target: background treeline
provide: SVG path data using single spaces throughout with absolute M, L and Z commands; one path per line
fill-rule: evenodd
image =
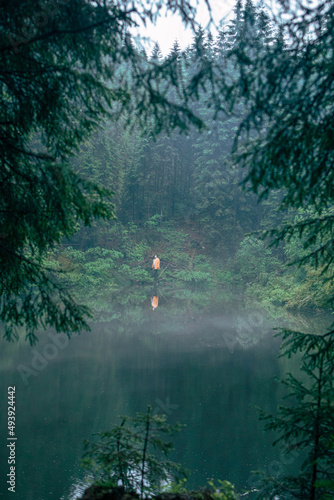
M 246 293 L 251 300 L 291 307 L 323 306 L 333 287 L 329 282 L 324 286 L 321 279 L 321 269 L 304 266 L 286 268 L 285 264 L 302 256 L 302 242 L 297 237 L 284 242 L 278 249 L 268 248 L 266 243 L 251 233 L 277 227 L 285 221 L 295 222 L 313 214 L 302 209 L 285 212 L 279 209 L 283 194 L 277 190 L 259 203 L 257 195 L 240 186 L 245 174 L 233 159 L 233 142 L 244 112 L 242 99 L 238 105 L 240 117 L 235 112 L 231 117 L 226 105 L 226 113 L 216 116 L 208 96 L 207 87 L 200 88 L 200 99 L 193 109 L 206 125 L 201 131 L 192 130 L 186 134 L 177 132 L 154 134 L 149 125 L 127 128 L 128 116 L 124 115 L 116 122 L 108 122 L 84 144 L 72 162 L 74 170 L 83 178 L 113 190 L 116 220 L 94 222 L 92 227 L 82 227 L 70 241 L 64 241 L 58 250 L 57 260 L 66 271 L 66 280 L 71 287 L 77 285 L 85 297 L 133 283 L 150 283 L 152 279 L 150 273 L 151 259 L 154 253 L 158 253 L 162 262 L 161 282 L 199 283 L 211 286 L 240 283 L 247 286 Z M 247 1 L 244 6 L 239 1 L 236 5 L 233 20 L 221 30 L 216 39 L 199 28 L 191 46 L 182 52 L 176 41 L 169 55 L 163 58 L 157 44 L 151 55 L 144 54 L 144 60 L 163 65 L 189 81 L 214 60 L 226 65 L 232 81 L 240 76 L 233 67 L 233 55 L 241 50 L 252 58 L 275 39 L 284 44 L 272 27 L 268 16 L 264 10 Z M 178 101 L 177 90 L 169 87 L 165 92 L 175 93 L 174 98 Z M 124 79 L 128 73 L 125 64 L 122 70 Z

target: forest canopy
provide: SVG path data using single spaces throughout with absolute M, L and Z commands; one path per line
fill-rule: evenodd
M 317 266 L 323 266 L 327 271 L 333 260 L 333 220 L 334 102 L 333 46 L 334 40 L 334 5 L 332 1 L 324 1 L 312 7 L 299 5 L 297 12 L 292 12 L 285 6 L 285 15 L 279 24 L 278 36 L 262 47 L 256 39 L 250 8 L 248 19 L 248 36 L 243 35 L 235 45 L 233 58 L 236 62 L 237 76 L 226 95 L 232 107 L 238 106 L 240 101 L 245 102 L 245 113 L 242 118 L 237 135 L 247 139 L 241 142 L 239 162 L 247 171 L 243 184 L 250 183 L 254 191 L 264 200 L 276 188 L 283 193 L 281 208 L 313 208 L 313 215 L 293 225 L 275 229 L 269 233 L 275 237 L 277 242 L 295 235 L 304 236 L 304 248 L 310 250 L 309 255 L 304 256 L 302 262 L 309 260 Z
M 163 78 L 167 85 L 172 84 L 165 65 L 148 64 L 146 59 L 135 47 L 128 31 L 140 21 L 154 20 L 161 7 L 161 2 L 152 2 L 149 8 L 144 3 L 74 0 L 57 2 L 16 1 L 1 2 L 0 73 L 2 103 L 0 124 L 1 160 L 0 259 L 1 305 L 0 318 L 6 325 L 6 337 L 10 339 L 14 335 L 16 326 L 25 325 L 30 339 L 34 339 L 34 331 L 40 326 L 53 325 L 57 331 L 75 331 L 87 326 L 84 317 L 88 312 L 86 307 L 76 305 L 71 296 L 57 284 L 57 280 L 43 264 L 44 256 L 58 243 L 75 232 L 80 221 L 88 227 L 94 219 L 113 218 L 114 213 L 111 201 L 112 186 L 106 188 L 83 179 L 75 173 L 69 164 L 69 159 L 102 118 L 110 114 L 118 116 L 123 107 L 143 123 L 155 117 L 157 129 L 174 127 L 187 128 L 192 123 L 200 127 L 200 122 L 185 103 L 178 104 L 167 100 L 165 88 L 159 90 L 158 81 Z M 194 24 L 195 9 L 184 0 L 164 3 L 168 9 L 179 14 L 184 22 Z
M 182 52 L 176 42 L 167 57 L 161 58 L 158 46 L 151 56 L 136 47 L 129 31 L 140 21 L 155 20 L 163 3 L 154 1 L 149 7 L 143 3 L 72 0 L 57 2 L 17 1 L 2 4 L 0 44 L 0 74 L 2 101 L 0 126 L 1 188 L 0 231 L 1 319 L 6 325 L 6 338 L 15 338 L 17 326 L 25 325 L 29 339 L 34 340 L 34 330 L 48 325 L 69 333 L 85 327 L 88 308 L 78 305 L 58 279 L 61 270 L 50 269 L 46 264 L 49 253 L 60 243 L 84 226 L 91 226 L 95 220 L 116 217 L 141 222 L 162 210 L 161 202 L 167 203 L 169 216 L 188 213 L 192 217 L 194 194 L 196 203 L 195 212 L 210 229 L 213 242 L 221 230 L 247 226 L 247 216 L 255 207 L 254 199 L 247 197 L 238 209 L 234 206 L 236 187 L 241 181 L 264 199 L 280 190 L 277 207 L 311 209 L 293 224 L 278 228 L 272 211 L 263 227 L 267 230 L 270 217 L 276 226 L 271 233 L 278 241 L 299 234 L 315 263 L 325 267 L 332 263 L 333 221 L 332 209 L 333 117 L 333 2 L 321 2 L 312 8 L 302 6 L 294 14 L 286 4 L 282 5 L 283 16 L 276 19 L 262 7 L 255 7 L 250 0 L 236 3 L 233 20 L 224 26 L 215 40 L 195 24 L 196 9 L 184 1 L 165 1 L 164 5 L 194 29 L 193 45 Z M 159 154 L 159 141 L 154 152 L 149 141 L 157 138 L 165 144 L 170 166 L 156 177 L 149 170 L 137 171 L 141 156 L 132 165 L 132 187 L 120 197 L 125 184 L 121 173 L 115 174 L 118 163 L 113 156 L 114 168 L 106 182 L 87 168 L 87 139 L 103 119 L 108 125 L 119 149 L 118 130 L 128 127 L 146 138 L 139 153 Z M 185 160 L 179 161 L 179 151 L 186 148 L 190 136 L 195 142 L 194 173 L 189 177 Z M 164 189 L 164 175 L 177 187 L 177 178 L 185 180 L 179 192 Z M 128 135 L 121 163 L 136 148 L 135 139 Z M 145 177 L 150 189 L 135 193 Z M 183 131 L 186 135 L 173 135 L 173 130 Z M 233 145 L 236 156 L 228 155 Z M 153 197 L 144 195 L 154 188 Z M 209 195 L 213 186 L 215 196 Z

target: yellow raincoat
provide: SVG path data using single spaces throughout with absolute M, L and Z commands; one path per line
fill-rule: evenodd
M 156 270 L 159 270 L 160 268 L 160 259 L 157 257 L 153 259 L 152 268 Z

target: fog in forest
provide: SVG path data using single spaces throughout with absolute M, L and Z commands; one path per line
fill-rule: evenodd
M 196 13 L 187 1 L 162 2 L 194 35 L 185 49 L 175 40 L 165 56 L 157 43 L 150 51 L 132 35 L 136 23 L 155 20 L 159 3 L 72 0 L 42 3 L 32 0 L 1 6 L 0 71 L 2 106 L 0 125 L 1 189 L 0 215 L 1 323 L 1 496 L 18 500 L 119 500 L 124 499 L 193 500 L 329 500 L 334 498 L 333 275 L 333 46 L 334 8 L 332 0 L 294 10 L 286 3 L 273 12 L 261 4 L 236 1 L 232 15 L 211 33 L 196 22 Z

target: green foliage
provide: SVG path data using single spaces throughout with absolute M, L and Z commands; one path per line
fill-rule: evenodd
M 304 297 L 301 293 L 300 286 L 300 282 L 297 282 L 294 276 L 288 273 L 285 273 L 281 276 L 267 276 L 264 283 L 259 281 L 254 283 L 248 284 L 245 292 L 246 296 L 251 300 L 260 302 L 264 307 L 269 308 L 272 304 L 294 308 L 299 304 L 299 299 L 304 298 Z M 303 304 L 305 307 L 310 306 L 312 302 Z M 301 303 L 299 307 L 304 307 Z
M 316 282 L 332 263 L 332 240 L 333 226 L 331 178 L 332 135 L 331 81 L 333 2 L 323 2 L 311 8 L 301 8 L 301 15 L 272 24 L 263 8 L 254 6 L 251 1 L 235 4 L 234 17 L 220 32 L 215 40 L 200 27 L 195 31 L 193 45 L 183 53 L 176 42 L 169 55 L 163 59 L 157 46 L 151 57 L 136 49 L 129 32 L 136 19 L 153 19 L 162 7 L 154 2 L 148 7 L 138 2 L 127 11 L 127 3 L 115 1 L 110 8 L 102 1 L 87 5 L 83 0 L 74 0 L 46 13 L 48 22 L 40 27 L 32 26 L 36 7 L 33 1 L 11 3 L 0 34 L 3 108 L 0 133 L 3 187 L 0 226 L 1 319 L 7 323 L 7 339 L 15 335 L 15 326 L 26 324 L 31 339 L 37 326 L 49 325 L 68 331 L 85 326 L 85 307 L 77 307 L 69 289 L 59 289 L 63 279 L 53 261 L 50 270 L 44 266 L 50 252 L 65 238 L 82 251 L 98 247 L 120 251 L 123 261 L 106 256 L 106 263 L 86 255 L 83 275 L 88 276 L 87 287 L 117 286 L 121 282 L 150 283 L 148 254 L 159 252 L 165 259 L 163 279 L 192 283 L 230 282 L 232 270 L 248 282 L 269 284 L 277 297 L 285 293 L 279 258 L 301 259 L 302 269 L 287 275 L 294 292 L 282 300 L 294 307 L 297 303 L 318 305 L 325 302 Z M 267 251 L 244 233 L 274 224 L 269 236 L 286 243 L 283 253 Z M 238 249 L 235 263 L 222 269 L 194 261 L 192 251 L 209 253 L 225 262 Z M 280 228 L 283 216 L 278 207 L 313 207 L 310 212 Z M 188 2 L 178 1 L 165 7 L 181 14 L 185 22 L 194 20 L 195 10 Z M 257 205 L 254 193 L 240 189 L 240 183 L 256 192 L 266 203 Z M 230 155 L 234 139 L 240 147 L 238 158 Z M 67 275 L 71 284 L 84 282 L 72 272 Z M 110 219 L 116 213 L 120 222 L 110 225 L 98 219 Z M 103 129 L 88 137 L 102 118 Z M 305 264 L 319 266 L 319 272 L 308 268 Z M 323 290 L 331 295 L 329 280 Z M 172 132 L 176 129 L 186 131 L 187 136 Z M 78 254 L 68 258 L 80 262 Z M 244 177 L 242 167 L 249 169 Z
M 310 266 L 305 266 L 301 269 L 297 270 L 293 268 L 284 268 L 280 265 L 277 270 L 268 274 L 263 274 L 254 282 L 248 284 L 246 288 L 246 296 L 255 301 L 261 302 L 265 307 L 269 307 L 274 304 L 283 306 L 288 309 L 304 309 L 325 308 L 332 304 L 331 298 L 334 292 L 333 280 L 327 277 L 327 279 L 322 275 L 323 269 L 315 269 Z
M 209 109 L 205 108 L 200 112 L 205 116 L 209 131 L 198 136 L 193 146 L 194 150 L 194 160 L 195 166 L 193 175 L 194 183 L 194 216 L 205 228 L 205 241 L 218 255 L 221 251 L 233 253 L 244 234 L 245 230 L 250 231 L 256 228 L 256 215 L 259 211 L 255 195 L 241 190 L 240 182 L 243 174 L 231 161 L 231 153 L 233 142 L 231 135 L 231 130 L 236 130 L 240 118 L 234 117 L 211 120 Z
M 213 479 L 208 482 L 208 483 L 213 490 L 213 493 L 211 493 L 211 497 L 215 500 L 237 500 L 237 496 L 233 485 L 229 482 L 225 480 L 224 481 L 220 480 L 218 480 L 218 486 L 214 485 L 214 481 Z
M 178 278 L 183 281 L 188 282 L 202 283 L 206 283 L 211 280 L 210 279 L 211 277 L 210 273 L 204 271 L 196 270 L 183 270 L 178 273 Z
M 272 251 L 264 243 L 264 242 L 254 236 L 246 236 L 240 244 L 239 250 L 237 252 L 234 261 L 234 268 L 241 276 L 246 281 L 253 281 L 262 280 L 262 282 L 266 283 L 269 274 L 281 269 L 281 264 L 278 259 L 274 256 Z
M 275 495 L 288 495 L 288 498 L 317 500 L 334 497 L 334 457 L 333 440 L 334 418 L 334 331 L 324 335 L 316 334 L 306 334 L 284 330 L 283 334 L 282 355 L 290 357 L 300 352 L 302 360 L 301 369 L 303 377 L 299 379 L 289 373 L 283 383 L 288 389 L 288 399 L 292 402 L 287 406 L 280 406 L 276 417 L 261 412 L 262 417 L 266 422 L 266 429 L 278 432 L 278 438 L 274 444 L 281 443 L 286 443 L 289 450 L 298 450 L 302 459 L 302 464 L 298 476 L 289 476 L 277 479 L 266 477 L 259 498 L 271 497 Z
M 143 248 L 142 244 L 137 245 L 133 244 L 131 250 L 130 255 L 125 256 L 122 252 L 112 249 L 108 249 L 101 247 L 93 247 L 84 251 L 80 250 L 76 250 L 70 246 L 64 248 L 60 247 L 48 260 L 48 267 L 52 266 L 56 268 L 62 267 L 62 272 L 58 277 L 58 281 L 65 289 L 71 289 L 74 296 L 79 300 L 84 300 L 89 301 L 92 305 L 92 299 L 102 298 L 109 293 L 134 282 L 149 283 L 151 282 L 150 272 L 141 265 L 138 265 L 138 257 L 142 257 Z
M 150 218 L 150 219 L 145 222 L 144 227 L 148 227 L 149 229 L 156 228 L 159 224 L 161 220 L 161 216 L 158 215 L 160 214 L 157 214 L 151 217 Z
M 153 254 L 158 253 L 161 259 L 161 270 L 159 274 L 159 281 L 166 284 L 171 283 L 180 287 L 186 284 L 217 285 L 231 282 L 232 275 L 219 267 L 218 263 L 206 255 L 197 252 L 193 248 L 189 235 L 176 224 L 168 222 L 161 222 L 159 218 L 153 216 L 145 227 L 141 228 L 132 223 L 126 225 L 116 222 L 107 229 L 108 238 L 113 242 L 112 249 L 99 246 L 91 247 L 84 250 L 78 250 L 71 246 L 64 247 L 60 246 L 45 262 L 49 269 L 62 270 L 58 277 L 58 282 L 72 293 L 79 300 L 85 300 L 96 308 L 104 300 L 104 296 L 132 284 L 152 284 L 153 280 L 151 272 Z
M 174 482 L 170 482 L 164 489 L 163 487 L 164 492 L 180 495 L 188 493 L 187 492 L 186 484 L 187 482 L 187 477 L 182 479 Z
M 313 214 L 297 223 L 289 223 L 282 227 L 274 227 L 267 233 L 278 242 L 295 235 L 304 236 L 303 249 L 309 249 L 309 255 L 302 256 L 302 263 L 309 261 L 312 265 L 325 267 L 333 264 L 333 174 L 334 149 L 333 134 L 334 117 L 332 96 L 333 76 L 333 53 L 332 49 L 334 18 L 334 5 L 332 1 L 322 1 L 311 6 L 301 5 L 295 13 L 291 4 L 282 5 L 283 16 L 276 16 L 272 42 L 263 43 L 256 35 L 256 29 L 264 19 L 256 9 L 247 14 L 250 23 L 246 24 L 246 5 L 243 9 L 240 3 L 235 22 L 235 33 L 232 50 L 227 52 L 227 63 L 220 67 L 222 81 L 229 79 L 230 85 L 218 86 L 222 92 L 219 103 L 229 104 L 237 116 L 240 116 L 240 102 L 243 102 L 243 112 L 235 138 L 237 155 L 236 162 L 248 170 L 243 182 L 244 187 L 249 187 L 263 200 L 279 189 L 281 194 L 281 208 L 303 208 L 312 207 Z M 244 36 L 245 30 L 253 35 L 246 41 Z M 231 66 L 235 70 L 231 78 Z
M 163 489 L 163 485 L 173 481 L 177 481 L 179 477 L 185 476 L 185 471 L 178 465 L 166 459 L 173 447 L 172 442 L 166 439 L 181 429 L 181 425 L 169 426 L 164 415 L 153 415 L 149 405 L 146 414 L 137 414 L 136 418 L 123 417 L 120 425 L 114 427 L 111 431 L 98 433 L 99 439 L 96 443 L 86 441 L 83 465 L 86 469 L 90 470 L 99 481 L 98 485 L 103 485 L 107 488 L 121 486 L 127 491 L 137 491 L 142 498 L 156 494 Z
M 114 284 L 112 279 L 119 260 L 123 255 L 118 251 L 106 249 L 98 247 L 91 248 L 85 251 L 76 250 L 71 247 L 66 247 L 64 250 L 60 250 L 58 256 L 58 262 L 61 262 L 64 270 L 66 271 L 65 276 L 67 283 L 71 286 L 75 287 L 79 290 L 82 290 L 84 294 L 94 294 L 94 291 L 103 285 L 108 285 L 111 289 Z
M 262 240 L 263 236 L 257 239 L 253 236 L 245 237 L 232 261 L 232 268 L 242 280 L 248 282 L 245 293 L 248 297 L 261 302 L 266 306 L 273 304 L 280 304 L 289 309 L 319 308 L 331 305 L 331 298 L 334 292 L 332 275 L 332 271 L 326 265 L 313 266 L 309 261 L 309 252 L 315 248 L 314 240 L 309 241 L 305 233 L 301 237 L 293 232 L 285 235 L 281 248 L 277 250 L 267 247 Z M 291 211 L 285 217 L 286 228 L 291 224 L 298 225 L 307 218 L 314 217 L 314 209 L 310 207 L 306 210 L 300 209 Z
M 151 277 L 148 270 L 138 267 L 132 268 L 126 264 L 122 264 L 119 269 L 119 270 L 121 274 L 124 278 L 126 280 L 127 278 L 132 281 L 136 281 L 142 283 L 147 283 L 151 282 Z
M 87 138 L 103 118 L 121 119 L 123 125 L 135 125 L 143 131 L 149 125 L 153 133 L 176 128 L 187 130 L 192 124 L 201 129 L 203 123 L 193 112 L 187 103 L 194 98 L 181 77 L 168 63 L 149 60 L 144 52 L 136 49 L 129 31 L 138 22 L 157 19 L 161 6 L 154 2 L 149 6 L 139 1 L 134 5 L 121 1 L 114 2 L 73 0 L 54 4 L 31 0 L 23 3 L 16 0 L 6 4 L 6 15 L 2 16 L 0 34 L 1 117 L 0 124 L 1 197 L 0 218 L 0 292 L 2 296 L 0 318 L 6 325 L 6 338 L 12 339 L 18 326 L 27 325 L 29 338 L 33 339 L 34 331 L 41 326 L 53 326 L 58 331 L 75 331 L 87 326 L 85 320 L 86 308 L 78 306 L 68 292 L 60 289 L 54 276 L 43 265 L 43 259 L 63 238 L 72 236 L 82 224 L 88 228 L 97 219 L 112 219 L 116 209 L 111 202 L 112 188 L 123 189 L 124 173 L 113 170 L 113 163 L 121 164 L 125 160 L 120 152 L 125 150 L 124 144 L 117 150 L 115 143 L 100 140 L 99 149 L 104 157 L 99 165 L 84 147 L 80 173 L 72 157 L 84 142 L 87 147 Z M 165 4 L 167 8 L 181 15 L 183 22 L 193 24 L 196 9 L 183 0 Z M 170 99 L 166 92 L 171 85 L 177 93 L 179 99 Z

